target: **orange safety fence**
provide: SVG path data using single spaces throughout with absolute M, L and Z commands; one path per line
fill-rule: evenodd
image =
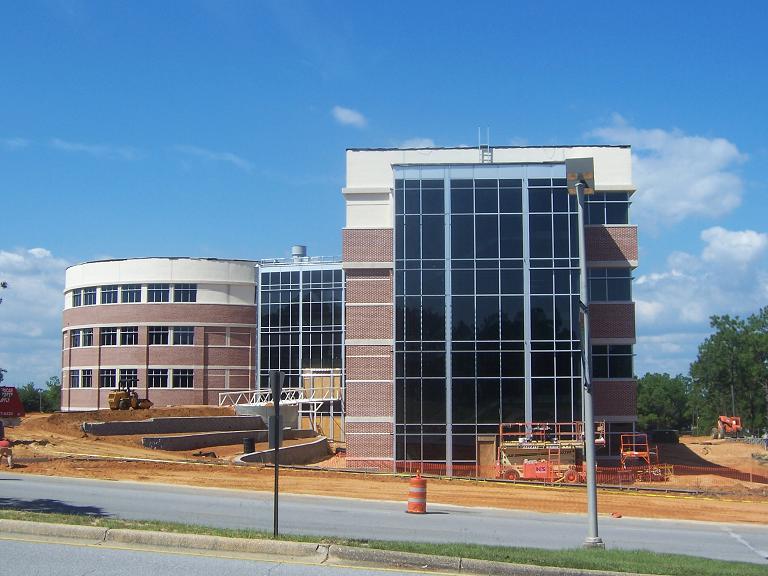
M 620 486 L 635 485 L 640 486 L 645 485 L 677 487 L 697 487 L 697 477 L 707 477 L 706 486 L 713 487 L 732 485 L 734 481 L 761 484 L 768 484 L 768 467 L 755 464 L 754 469 L 747 471 L 724 467 L 706 467 L 665 464 L 654 464 L 631 467 L 600 466 L 595 470 L 598 484 Z M 449 476 L 472 479 L 500 479 L 509 477 L 499 465 L 481 466 L 470 463 L 455 463 L 449 471 L 444 463 L 414 461 L 380 462 L 365 461 L 361 462 L 346 459 L 339 454 L 330 459 L 317 464 L 317 467 L 358 469 L 378 472 L 414 474 L 419 473 L 432 476 Z M 569 468 L 563 467 L 559 471 L 545 477 L 537 477 L 534 481 L 554 484 L 567 483 L 564 472 Z M 579 480 L 583 482 L 584 476 L 583 468 L 579 467 Z M 528 481 L 525 477 L 514 481 Z

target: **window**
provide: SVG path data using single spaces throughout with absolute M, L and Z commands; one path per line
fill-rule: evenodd
M 168 369 L 148 369 L 148 388 L 168 388 Z
M 81 330 L 81 346 L 93 346 L 93 328 L 86 328 Z
M 70 372 L 70 388 L 79 388 L 80 386 L 80 380 L 79 375 L 80 377 L 79 371 L 75 370 Z
M 120 332 L 120 341 L 121 345 L 138 345 L 138 327 L 134 326 L 129 326 L 127 327 L 121 327 Z
M 184 327 L 178 326 L 173 328 L 173 345 L 194 345 L 194 327 Z
M 586 197 L 586 209 L 587 207 L 586 220 L 586 224 L 628 224 L 628 212 L 629 204 L 628 193 L 596 193 Z
M 167 345 L 169 341 L 168 338 L 168 326 L 150 326 L 148 332 L 149 345 Z
M 81 372 L 81 388 L 92 388 L 92 369 L 83 369 Z
M 89 287 L 83 289 L 83 305 L 94 305 L 97 303 L 96 296 L 96 287 Z
M 72 291 L 72 306 L 74 307 L 78 307 L 82 305 L 82 291 L 81 289 L 77 289 Z
M 118 286 L 116 285 L 101 286 L 101 304 L 113 304 L 118 302 Z
M 596 302 L 615 301 L 631 301 L 631 283 L 632 277 L 630 268 L 590 268 L 588 272 L 589 274 L 589 293 L 590 301 Z
M 169 302 L 169 284 L 148 284 L 148 302 Z
M 81 346 L 80 330 L 72 330 L 70 333 L 70 347 L 74 348 Z
M 118 328 L 100 328 L 100 346 L 113 346 L 117 345 L 117 340 Z
M 193 369 L 173 369 L 172 388 L 193 388 Z
M 121 387 L 133 388 L 137 386 L 138 382 L 138 378 L 137 369 L 120 369 L 120 374 L 119 378 L 120 386 Z
M 174 284 L 174 302 L 196 302 L 197 284 Z
M 116 388 L 116 369 L 100 369 L 99 374 L 99 388 Z
M 632 364 L 633 352 L 631 345 L 592 345 L 593 378 L 633 378 L 633 368 Z
M 121 287 L 121 303 L 136 303 L 141 302 L 141 284 L 129 284 Z

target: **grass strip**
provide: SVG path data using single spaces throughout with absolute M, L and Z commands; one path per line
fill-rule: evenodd
M 579 549 L 553 550 L 454 543 L 444 544 L 333 538 L 322 536 L 283 534 L 277 540 L 319 543 L 329 545 L 342 545 L 387 550 L 542 566 L 677 576 L 766 576 L 765 566 L 743 562 L 720 561 L 698 557 L 673 554 L 662 554 L 639 550 L 595 550 Z M 267 531 L 219 528 L 149 520 L 126 520 L 96 516 L 27 511 L 5 508 L 0 510 L 0 518 L 7 519 L 113 528 L 207 535 L 237 538 L 258 539 L 272 539 L 272 533 Z

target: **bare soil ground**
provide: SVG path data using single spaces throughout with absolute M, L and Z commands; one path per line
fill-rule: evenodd
M 228 408 L 182 407 L 123 412 L 107 411 L 27 416 L 19 427 L 6 431 L 15 443 L 13 455 L 23 463 L 13 472 L 60 476 L 68 476 L 267 491 L 272 489 L 273 471 L 256 466 L 236 466 L 229 459 L 243 451 L 241 446 L 214 447 L 200 451 L 168 452 L 142 448 L 140 436 L 104 437 L 85 435 L 79 425 L 86 421 L 124 420 L 168 416 L 192 416 L 233 414 Z M 702 490 L 713 489 L 709 496 L 677 496 L 669 494 L 643 494 L 601 490 L 598 499 L 599 512 L 626 516 L 759 523 L 768 525 L 768 486 L 732 480 L 713 474 L 683 477 L 689 486 Z M 428 502 L 471 506 L 579 513 L 586 511 L 586 494 L 582 487 L 546 487 L 483 481 L 429 479 Z M 286 470 L 281 473 L 281 492 L 398 501 L 407 501 L 408 481 L 402 477 L 373 474 L 354 474 L 321 470 Z M 768 475 L 768 465 L 752 458 L 752 453 L 764 451 L 761 447 L 725 441 L 685 437 L 680 445 L 662 445 L 661 460 L 668 463 L 732 468 Z M 194 455 L 199 452 L 216 452 L 216 458 Z

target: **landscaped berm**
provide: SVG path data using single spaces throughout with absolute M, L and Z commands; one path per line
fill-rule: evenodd
M 108 411 L 28 415 L 18 427 L 7 429 L 7 435 L 14 441 L 15 473 L 112 479 L 264 491 L 272 490 L 273 472 L 257 464 L 248 466 L 238 465 L 235 460 L 243 454 L 243 431 L 240 424 L 220 424 L 223 416 L 237 420 L 232 409 L 208 407 L 176 407 L 132 411 Z M 605 515 L 747 522 L 768 524 L 768 485 L 730 478 L 723 472 L 737 470 L 761 476 L 768 475 L 768 460 L 764 447 L 727 440 L 684 437 L 679 445 L 662 445 L 660 452 L 660 462 L 685 467 L 698 467 L 703 473 L 675 477 L 661 485 L 654 483 L 653 488 L 693 489 L 697 494 L 654 493 L 600 489 L 598 497 L 599 512 Z M 534 486 L 516 483 L 475 480 L 429 478 L 429 503 L 534 510 L 545 512 L 584 512 L 586 507 L 585 489 L 580 486 Z M 338 469 L 344 460 L 326 450 L 327 459 L 314 458 L 303 468 L 292 467 L 281 472 L 281 492 L 402 501 L 407 501 L 408 481 L 403 475 L 349 473 Z M 86 423 L 135 421 L 153 419 L 158 422 L 166 418 L 208 419 L 217 423 L 201 430 L 175 431 L 171 428 L 131 425 L 122 428 L 91 426 L 82 427 Z M 207 435 L 217 440 L 212 444 L 185 449 L 175 439 Z M 307 437 L 285 439 L 284 446 L 303 445 L 318 441 L 318 437 L 304 433 Z M 260 435 L 254 434 L 256 452 L 268 448 Z M 169 446 L 174 450 L 152 449 L 146 445 Z M 226 443 L 226 431 L 240 432 Z

